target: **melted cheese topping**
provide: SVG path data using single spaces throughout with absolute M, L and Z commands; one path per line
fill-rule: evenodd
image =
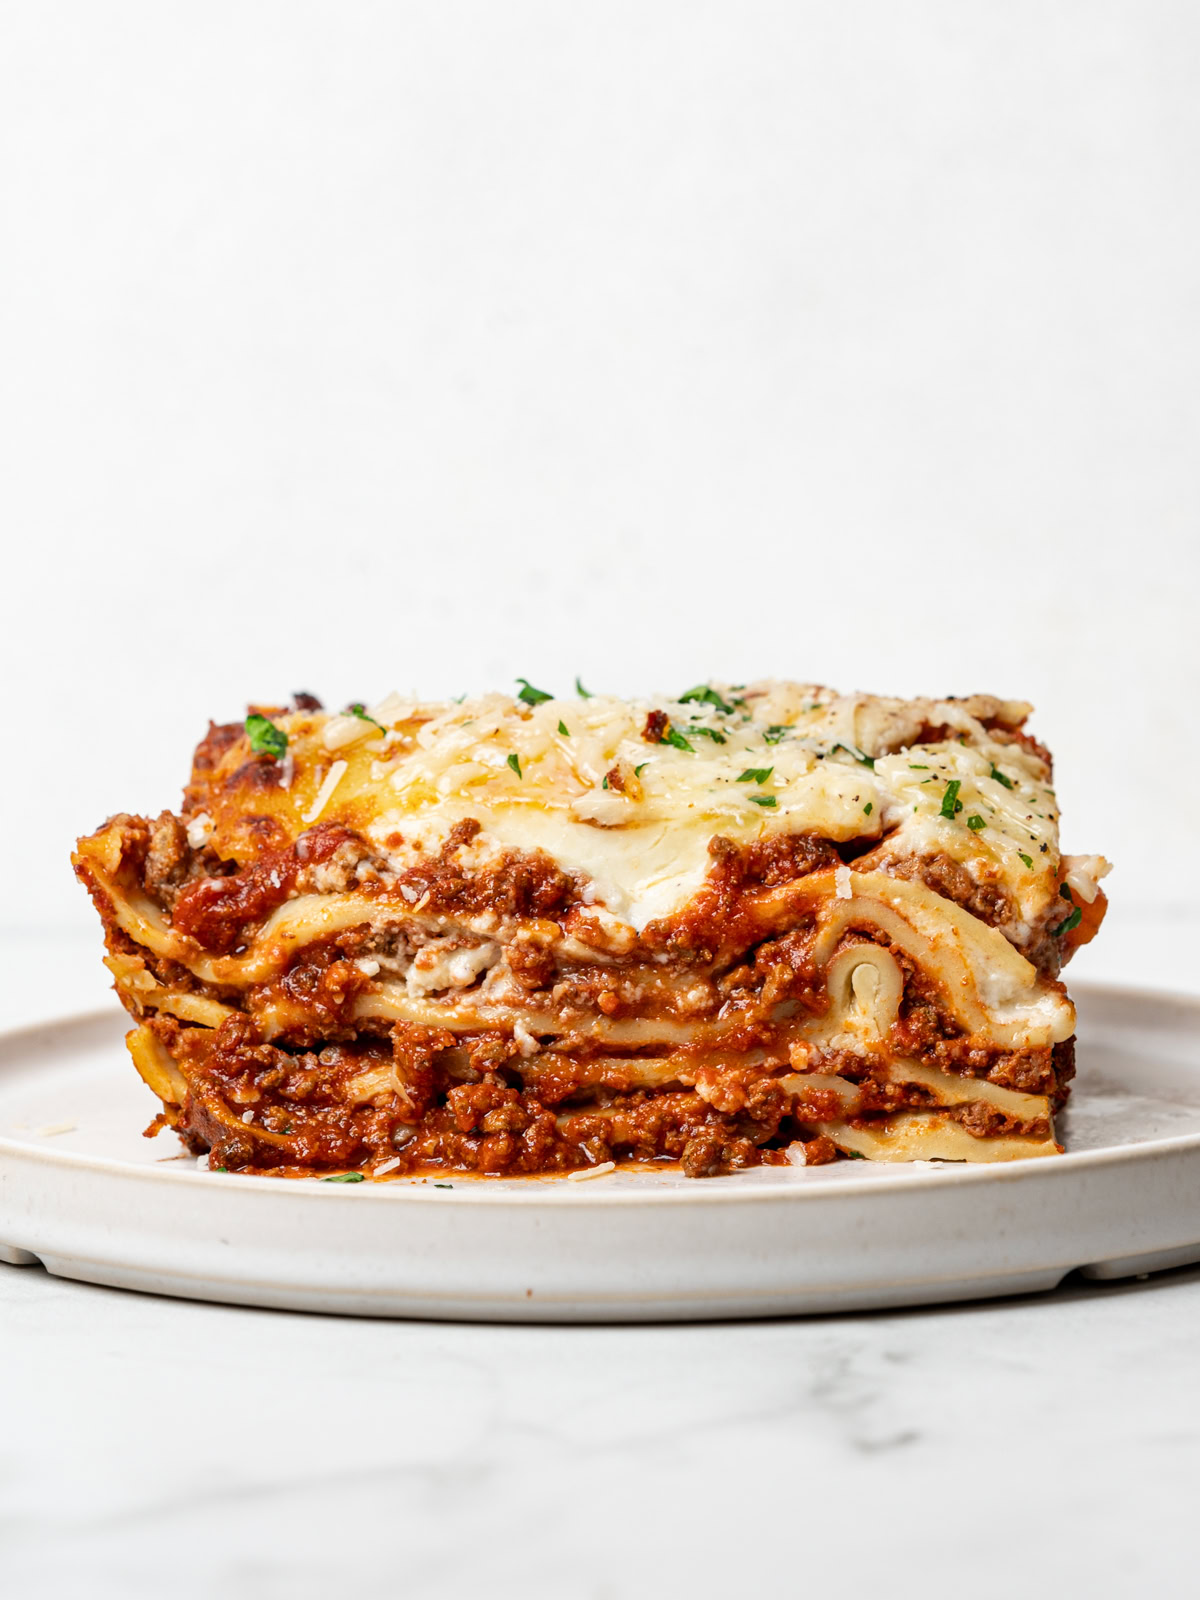
M 503 848 L 538 849 L 591 882 L 590 898 L 636 929 L 679 909 L 698 889 L 711 862 L 708 843 L 718 833 L 741 844 L 780 833 L 807 832 L 836 841 L 887 841 L 888 855 L 950 856 L 978 882 L 1003 888 L 1015 910 L 1004 931 L 1019 944 L 1058 891 L 1057 805 L 1044 760 L 1014 737 L 1030 707 L 987 697 L 941 701 L 839 695 L 811 686 L 769 681 L 744 687 L 714 686 L 684 700 L 628 701 L 602 696 L 528 704 L 498 693 L 457 704 L 417 704 L 392 695 L 362 715 L 296 712 L 273 718 L 288 737 L 289 784 L 256 784 L 249 805 L 245 743 L 228 752 L 204 792 L 213 846 L 222 856 L 248 860 L 258 848 L 248 815 L 274 815 L 293 837 L 315 822 L 336 820 L 356 829 L 400 869 L 437 850 L 454 823 L 472 817 L 483 827 L 471 850 L 479 864 Z

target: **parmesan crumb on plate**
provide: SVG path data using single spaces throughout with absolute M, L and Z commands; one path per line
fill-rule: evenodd
M 567 1174 L 568 1181 L 584 1181 L 605 1175 L 615 1170 L 616 1162 L 608 1161 L 591 1168 L 572 1171 Z

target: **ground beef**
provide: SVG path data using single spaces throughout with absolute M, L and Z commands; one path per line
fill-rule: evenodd
M 968 1133 L 977 1138 L 1027 1136 L 1045 1139 L 1051 1134 L 1048 1118 L 1020 1118 L 982 1100 L 959 1105 L 946 1110 L 946 1116 L 958 1122 Z
M 653 951 L 725 966 L 761 940 L 766 930 L 747 890 L 778 886 L 840 863 L 840 858 L 831 843 L 811 835 L 795 834 L 742 847 L 722 835 L 714 837 L 707 846 L 712 862 L 702 887 L 676 915 L 650 922 L 643 931 L 643 943 Z
M 966 868 L 948 856 L 939 854 L 925 857 L 912 856 L 881 861 L 881 866 L 893 876 L 920 881 L 936 893 L 954 902 L 990 926 L 997 926 L 1009 920 L 1012 910 L 1008 897 L 1002 888 L 995 884 L 978 884 Z
M 168 910 L 173 906 L 179 888 L 189 874 L 193 854 L 189 847 L 185 830 L 179 818 L 164 810 L 151 826 L 143 869 L 143 883 L 153 899 Z
M 817 1015 L 826 1008 L 827 1000 L 823 974 L 812 959 L 814 930 L 811 926 L 790 932 L 759 946 L 754 958 L 754 971 L 761 981 L 761 1007 L 767 1012 L 784 999 L 797 1000 L 807 1010 Z
M 423 900 L 429 913 L 470 917 L 488 913 L 521 918 L 560 919 L 580 900 L 581 885 L 560 869 L 546 853 L 509 851 L 476 869 L 466 870 L 458 859 L 461 848 L 470 846 L 480 831 L 480 823 L 472 818 L 456 823 L 438 856 L 399 875 L 396 881 L 399 892 L 412 902 Z
M 1053 1046 L 1052 1053 L 1052 1062 L 1055 1079 L 1055 1088 L 1052 1102 L 1055 1110 L 1061 1109 L 1070 1094 L 1069 1085 L 1076 1073 L 1076 1040 L 1074 1036 Z
M 899 1056 L 910 1056 L 929 1066 L 969 1077 L 985 1078 L 998 1085 L 1026 1093 L 1050 1096 L 1056 1108 L 1066 1100 L 1066 1085 L 1073 1070 L 1073 1040 L 1066 1046 L 1039 1046 L 1010 1051 L 983 1043 L 957 1031 L 956 1025 L 946 1019 L 930 990 L 925 989 L 917 975 L 908 978 L 899 1018 L 889 1032 L 889 1047 Z M 1060 1080 L 1058 1073 L 1060 1064 L 1071 1072 Z
M 248 1017 L 237 1015 L 215 1030 L 189 1027 L 162 1016 L 150 1024 L 182 1069 L 190 1090 L 174 1124 L 194 1148 L 211 1148 L 213 1166 L 231 1169 L 356 1166 L 399 1153 L 402 1173 L 442 1169 L 511 1174 L 566 1171 L 616 1158 L 678 1161 L 689 1176 L 715 1175 L 778 1159 L 797 1129 L 790 1119 L 791 1097 L 765 1074 L 747 1083 L 736 1108 L 724 1114 L 689 1088 L 607 1095 L 609 1106 L 556 1113 L 537 1090 L 514 1087 L 495 1069 L 512 1046 L 492 1034 L 465 1043 L 447 1031 L 397 1023 L 389 1050 L 383 1041 L 354 1040 L 301 1051 L 262 1040 Z M 365 1071 L 385 1067 L 392 1087 L 368 1104 L 354 1104 L 346 1085 Z M 464 1052 L 475 1070 L 484 1069 L 479 1081 L 461 1081 Z M 820 1144 L 813 1151 L 814 1165 L 826 1157 Z
M 557 973 L 557 964 L 553 951 L 540 946 L 532 941 L 519 940 L 508 946 L 506 952 L 509 969 L 522 989 L 531 993 L 548 987 L 553 984 Z

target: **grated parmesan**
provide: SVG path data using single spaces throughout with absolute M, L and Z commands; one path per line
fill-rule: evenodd
M 513 1037 L 523 1057 L 528 1058 L 538 1053 L 541 1048 L 539 1042 L 522 1020 L 518 1019 L 513 1025 Z
M 572 1171 L 567 1174 L 568 1181 L 578 1182 L 606 1175 L 616 1169 L 616 1162 L 608 1161 L 591 1168 Z
M 322 742 L 327 751 L 334 752 L 362 740 L 375 731 L 370 722 L 350 714 L 331 716 L 325 724 L 322 731 Z
M 212 817 L 206 812 L 200 812 L 189 821 L 186 831 L 187 843 L 192 850 L 199 850 L 205 847 L 212 837 L 215 825 Z
M 325 777 L 310 808 L 302 817 L 303 822 L 308 825 L 314 822 L 325 809 L 347 769 L 347 761 L 339 760 L 333 763 Z
M 1067 855 L 1062 858 L 1065 884 L 1087 904 L 1093 904 L 1099 892 L 1099 882 L 1112 870 L 1111 865 L 1102 855 Z

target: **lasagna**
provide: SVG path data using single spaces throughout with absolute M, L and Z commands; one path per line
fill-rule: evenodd
M 147 1133 L 170 1127 L 214 1169 L 296 1176 L 595 1174 L 618 1164 L 676 1163 L 693 1178 L 762 1164 L 816 1165 L 836 1159 L 1002 1161 L 1058 1153 L 1054 1124 L 1073 1073 L 1074 1011 L 1058 972 L 1104 917 L 1103 858 L 1060 856 L 1050 753 L 1023 729 L 1030 706 L 989 696 L 901 701 L 784 682 L 700 685 L 671 700 L 626 700 L 585 691 L 558 699 L 519 679 L 520 692 L 431 704 L 397 696 L 330 714 L 309 694 L 210 729 L 198 747 L 179 814 L 117 815 L 78 844 L 73 863 L 102 917 L 116 991 L 135 1024 L 127 1039 L 134 1065 L 163 1106 Z

